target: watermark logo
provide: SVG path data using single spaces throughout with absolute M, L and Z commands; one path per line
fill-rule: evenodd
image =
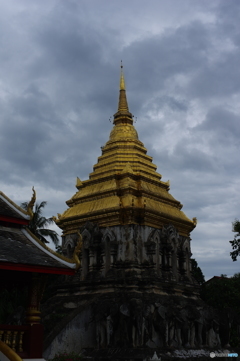
M 238 357 L 238 353 L 221 353 L 211 352 L 210 354 L 210 358 L 221 357 Z

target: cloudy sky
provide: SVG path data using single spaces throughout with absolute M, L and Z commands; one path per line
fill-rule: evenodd
M 112 126 L 108 119 L 117 111 L 120 63 L 123 60 L 130 111 L 137 117 L 136 127 L 140 139 L 146 146 L 164 181 L 171 180 L 170 193 L 184 205 L 183 210 L 189 218 L 197 217 L 198 225 L 192 233 L 192 252 L 207 279 L 215 275 L 226 274 L 230 276 L 240 271 L 240 260 L 233 263 L 229 255 L 231 247 L 228 241 L 233 238 L 231 222 L 240 217 L 240 156 L 240 65 L 240 0 L 234 0 L 75 0 L 0 0 L 0 150 L 1 160 L 0 189 L 18 204 L 30 199 L 32 184 L 36 188 L 38 201 L 48 200 L 45 216 L 51 216 L 63 212 L 67 207 L 65 203 L 75 192 L 76 177 L 86 180 L 101 153 L 100 148 L 108 139 Z

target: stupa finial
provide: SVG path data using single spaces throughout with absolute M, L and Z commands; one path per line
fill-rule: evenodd
M 121 68 L 120 83 L 120 90 L 125 90 L 125 83 L 123 71 L 123 67 L 122 60 L 121 61 Z
M 118 106 L 118 110 L 116 114 L 114 116 L 114 124 L 116 124 L 121 118 L 121 120 L 124 119 L 131 124 L 132 124 L 132 115 L 129 111 L 127 99 L 126 94 L 125 82 L 123 70 L 123 64 L 121 59 L 121 64 L 120 69 L 121 67 L 120 80 L 120 89 Z

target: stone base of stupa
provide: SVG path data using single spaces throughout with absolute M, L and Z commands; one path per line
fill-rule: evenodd
M 44 355 L 46 359 L 53 358 L 58 352 L 71 352 L 80 353 L 83 349 L 89 350 L 89 354 L 94 360 L 101 359 L 101 353 L 108 360 L 109 352 L 121 352 L 118 350 L 131 350 L 138 360 L 138 350 L 145 350 L 144 358 L 153 356 L 154 350 L 177 350 L 202 349 L 202 347 L 217 348 L 226 347 L 229 343 L 230 325 L 233 321 L 233 316 L 228 310 L 224 310 L 220 313 L 205 304 L 199 297 L 199 287 L 191 274 L 190 247 L 190 238 L 179 235 L 174 225 L 169 224 L 158 230 L 148 226 L 132 225 L 101 228 L 89 222 L 80 230 L 83 240 L 82 249 L 80 255 L 81 267 L 74 277 L 64 276 L 55 291 L 55 296 L 48 300 L 43 311 L 46 337 Z M 74 248 L 78 236 L 74 234 L 64 238 L 63 249 L 66 252 Z
M 161 349 L 140 349 L 142 348 L 135 349 L 131 349 L 123 348 L 121 349 L 93 350 L 82 350 L 83 361 L 169 361 L 174 359 L 177 360 L 194 360 L 203 361 L 210 360 L 216 357 L 221 357 L 221 360 L 229 361 L 229 357 L 238 357 L 235 355 L 239 355 L 240 349 L 213 349 L 209 348 L 193 349 L 184 349 L 172 350 L 171 348 Z M 229 356 L 234 355 L 236 356 Z
M 66 352 L 84 353 L 84 357 L 88 356 L 90 360 L 149 360 L 155 353 L 160 357 L 179 357 L 187 351 L 190 356 L 190 350 L 199 350 L 207 349 L 203 356 L 213 349 L 218 350 L 228 346 L 229 340 L 229 323 L 231 316 L 226 310 L 224 315 L 219 313 L 210 307 L 205 305 L 200 299 L 195 299 L 182 296 L 164 295 L 142 292 L 126 292 L 116 286 L 114 293 L 106 292 L 100 295 L 89 292 L 88 299 L 75 290 L 71 289 L 71 295 L 67 293 L 67 287 L 65 293 L 59 294 L 48 301 L 52 308 L 51 314 L 62 315 L 57 324 L 46 337 L 44 357 L 48 359 L 53 358 L 57 353 Z M 196 352 L 191 351 L 192 358 Z

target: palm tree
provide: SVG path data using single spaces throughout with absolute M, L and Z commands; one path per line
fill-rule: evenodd
M 54 223 L 53 219 L 52 217 L 48 218 L 42 216 L 42 211 L 45 206 L 46 206 L 47 202 L 43 200 L 40 204 L 36 203 L 34 213 L 33 211 L 33 216 L 29 223 L 28 227 L 30 231 L 44 243 L 49 243 L 49 242 L 46 237 L 50 237 L 55 246 L 58 246 L 59 241 L 58 234 L 53 230 L 46 228 L 49 225 Z M 28 202 L 23 202 L 20 206 L 27 211 L 29 203 Z

